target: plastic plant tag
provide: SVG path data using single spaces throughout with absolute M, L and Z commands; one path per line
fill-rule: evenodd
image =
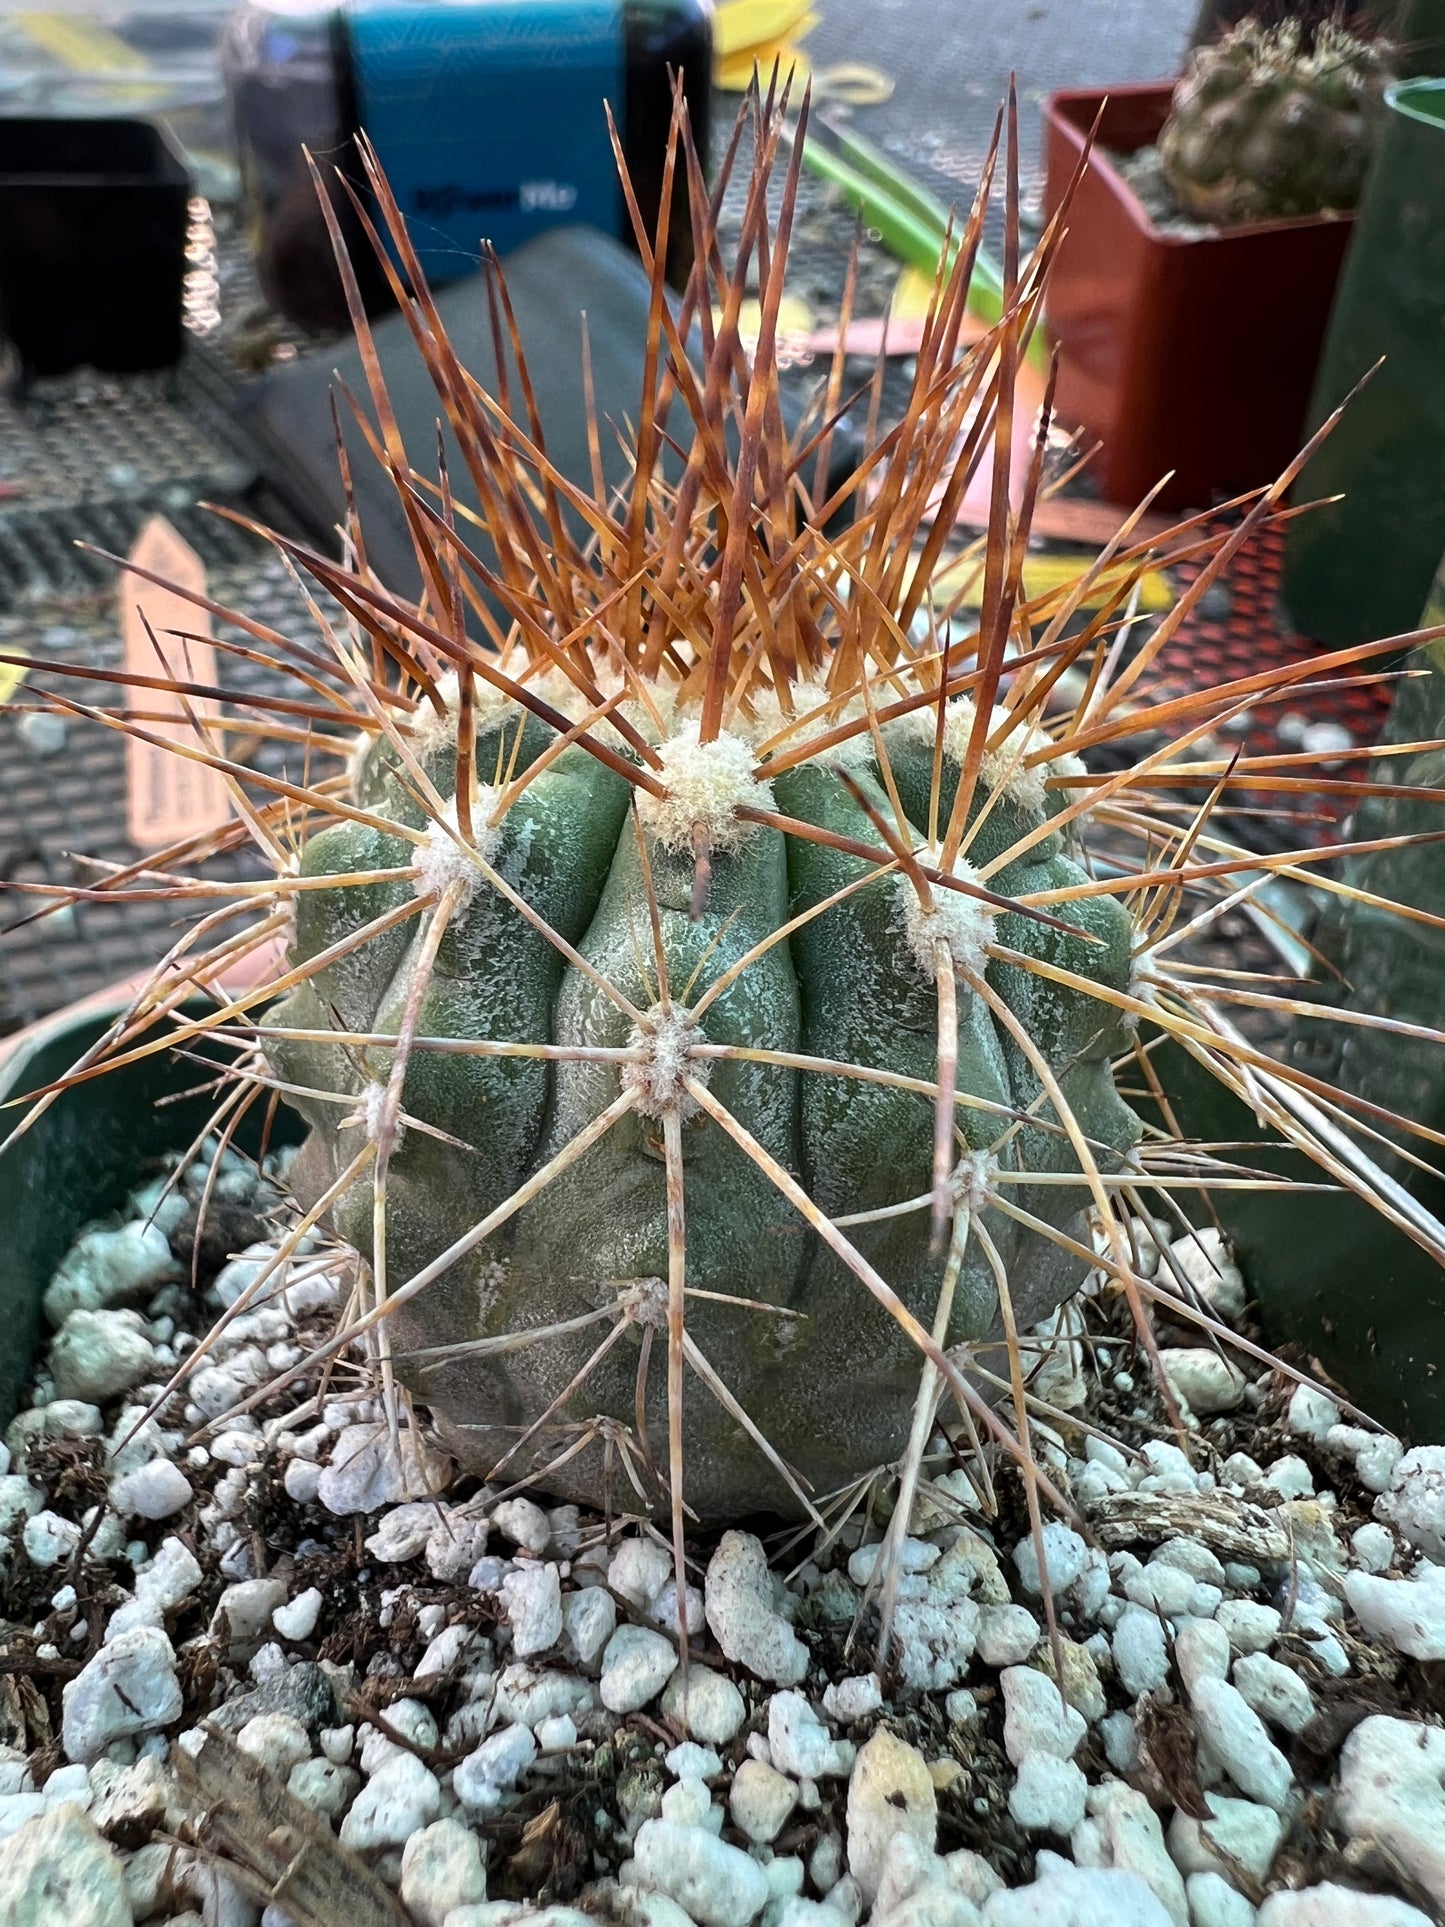
M 186 696 L 163 688 L 132 687 L 127 700 L 131 714 L 147 718 L 139 726 L 151 742 L 132 735 L 128 740 L 128 835 L 137 848 L 155 849 L 222 825 L 232 812 L 222 775 L 184 752 L 207 746 L 200 727 L 220 716 L 220 703 L 213 697 Z M 182 684 L 215 684 L 215 653 L 209 642 L 209 616 L 179 590 L 206 591 L 205 566 L 167 520 L 157 515 L 144 524 L 128 560 L 177 586 L 171 589 L 128 574 L 120 589 L 125 671 L 132 674 L 171 678 Z M 179 745 L 181 755 L 165 745 Z

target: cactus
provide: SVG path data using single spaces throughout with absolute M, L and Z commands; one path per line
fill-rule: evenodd
M 1267 28 L 1251 17 L 1218 42 L 1195 50 L 1176 89 L 1158 147 L 1164 175 L 1182 213 L 1223 226 L 1352 209 L 1357 202 L 1381 120 L 1384 83 L 1390 78 L 1389 50 L 1326 19 L 1308 36 L 1294 17 Z
M 1016 136 L 1010 131 L 1003 314 L 964 344 L 969 268 L 987 213 L 987 184 L 939 281 L 904 412 L 845 478 L 829 474 L 845 361 L 835 357 L 812 428 L 785 433 L 774 340 L 803 134 L 771 199 L 781 118 L 755 95 L 744 112 L 754 145 L 735 259 L 724 262 L 716 223 L 736 143 L 710 196 L 679 109 L 670 164 L 688 170 L 699 245 L 681 319 L 663 297 L 664 236 L 638 235 L 657 317 L 625 484 L 583 488 L 549 463 L 528 388 L 485 395 L 456 362 L 379 169 L 366 163 L 400 268 L 377 239 L 473 484 L 488 548 L 473 547 L 444 461 L 421 470 L 401 444 L 372 358 L 372 444 L 404 504 L 426 591 L 413 602 L 375 579 L 354 512 L 341 561 L 273 533 L 278 551 L 334 601 L 311 606 L 342 683 L 331 689 L 315 647 L 231 617 L 294 668 L 299 693 L 276 711 L 276 762 L 238 768 L 200 721 L 190 755 L 226 773 L 240 818 L 107 883 L 194 896 L 204 912 L 74 1075 L 171 1047 L 187 987 L 289 931 L 287 958 L 180 1032 L 236 1053 L 218 1122 L 283 1095 L 314 1127 L 293 1179 L 305 1213 L 224 1319 L 262 1301 L 302 1238 L 328 1223 L 358 1251 L 358 1294 L 336 1330 L 284 1375 L 312 1379 L 339 1357 L 371 1370 L 393 1429 L 435 1423 L 463 1462 L 496 1482 L 670 1518 L 680 1576 L 685 1523 L 772 1509 L 834 1525 L 882 1482 L 895 1488 L 895 1540 L 924 1496 L 956 1508 L 958 1487 L 932 1482 L 937 1430 L 973 1454 L 980 1497 L 1003 1455 L 1020 1466 L 1032 1515 L 1063 1500 L 1032 1453 L 1030 1378 L 1046 1341 L 1032 1335 L 1094 1269 L 1130 1302 L 1148 1348 L 1151 1280 L 1124 1227 L 1189 1191 L 1264 1181 L 1180 1135 L 1166 1098 L 1145 1131 L 1115 1081 L 1121 1060 L 1150 1088 L 1149 1031 L 1164 1030 L 1341 1182 L 1371 1188 L 1290 1106 L 1288 1078 L 1230 1025 L 1238 1004 L 1289 1010 L 1287 991 L 1191 960 L 1184 940 L 1277 863 L 1293 876 L 1348 852 L 1342 841 L 1264 859 L 1232 838 L 1220 801 L 1312 798 L 1315 776 L 1286 759 L 1213 749 L 1218 718 L 1297 685 L 1301 665 L 1266 667 L 1237 687 L 1149 697 L 1151 661 L 1239 550 L 1278 513 L 1300 463 L 1244 506 L 1236 525 L 1135 539 L 1135 517 L 1077 581 L 1029 594 L 1023 565 L 1048 442 L 1049 406 L 1018 473 L 1014 386 L 1066 215 L 1019 264 Z M 273 865 L 250 930 L 186 866 L 247 830 Z M 1175 559 L 1197 567 L 1154 635 L 1131 655 L 1122 648 L 1141 577 Z M 955 510 L 982 463 L 993 464 L 995 515 L 983 541 L 950 562 Z M 500 276 L 493 272 L 497 366 L 526 369 Z M 737 318 L 757 275 L 762 335 L 744 356 Z

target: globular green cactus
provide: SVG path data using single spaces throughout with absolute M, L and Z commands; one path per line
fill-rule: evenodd
M 1225 225 L 1351 209 L 1356 205 L 1378 132 L 1385 84 L 1390 77 L 1389 50 L 1326 20 L 1308 37 L 1293 17 L 1269 28 L 1249 18 L 1216 43 L 1195 49 L 1179 82 L 1158 145 L 1163 172 L 1181 210 L 1192 217 Z
M 556 736 L 512 701 L 497 702 L 475 732 L 478 764 L 514 767 L 521 794 L 483 785 L 472 802 L 470 838 L 455 832 L 456 709 L 427 728 L 425 769 L 446 809 L 431 818 L 390 745 L 368 751 L 355 778 L 356 803 L 422 838 L 409 841 L 365 821 L 335 824 L 305 845 L 302 875 L 338 881 L 299 896 L 294 961 L 319 965 L 270 1021 L 312 1037 L 269 1044 L 270 1061 L 291 1086 L 354 1096 L 354 1112 L 302 1096 L 331 1185 L 382 1115 L 393 1050 L 316 1041 L 331 1023 L 358 1034 L 398 1035 L 417 985 L 416 1033 L 503 1046 L 503 1056 L 414 1052 L 400 1099 L 409 1123 L 390 1157 L 384 1210 L 387 1272 L 396 1280 L 439 1274 L 388 1322 L 397 1369 L 471 1466 L 537 1473 L 592 1435 L 544 1484 L 595 1504 L 615 1427 L 630 1432 L 635 1470 L 668 1463 L 666 1370 L 645 1356 L 654 1326 L 666 1331 L 670 1267 L 685 1266 L 684 1499 L 707 1520 L 799 1503 L 762 1439 L 804 1490 L 826 1495 L 900 1456 L 919 1381 L 918 1345 L 798 1207 L 807 1198 L 926 1330 L 932 1327 L 951 1250 L 957 1275 L 941 1345 L 1001 1339 L 1000 1279 L 1018 1328 L 1038 1322 L 1080 1283 L 1085 1260 L 993 1200 L 1077 1232 L 1087 1187 L 1020 1183 L 1021 1174 L 1079 1169 L 1043 1080 L 1051 1074 L 1092 1161 L 1117 1163 L 1138 1132 L 1115 1090 L 1109 1059 L 1128 1041 L 1121 1013 L 1083 985 L 1128 991 L 1132 919 L 1109 895 L 1031 915 L 1028 900 L 1087 882 L 1048 820 L 1069 792 L 1045 787 L 1060 752 L 1023 718 L 997 717 L 953 890 L 737 813 L 751 806 L 866 848 L 890 822 L 931 869 L 929 826 L 949 821 L 975 710 L 961 697 L 946 709 L 935 794 L 935 707 L 919 708 L 837 753 L 806 756 L 769 781 L 760 725 L 700 743 L 696 720 L 676 715 L 657 755 L 666 794 L 640 790 L 575 745 L 525 782 Z M 957 1144 L 950 1139 L 950 1208 L 974 1206 L 973 1236 L 935 1239 L 931 1209 L 941 973 L 957 982 Z M 373 1254 L 374 1178 L 366 1170 L 341 1192 L 333 1216 L 342 1235 Z M 437 944 L 435 912 L 346 948 L 365 923 L 450 894 L 453 909 Z M 631 1108 L 530 1199 L 525 1187 L 620 1102 Z M 669 1133 L 683 1247 L 669 1251 Z M 696 902 L 698 834 L 711 848 L 705 901 Z M 520 1196 L 527 1200 L 483 1239 L 475 1231 Z M 618 1465 L 611 1498 L 638 1503 Z

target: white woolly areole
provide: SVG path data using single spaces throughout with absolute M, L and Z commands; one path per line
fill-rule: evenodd
M 685 1120 L 697 1111 L 698 1104 L 684 1086 L 688 1076 L 706 1085 L 711 1069 L 710 1060 L 694 1058 L 692 1047 L 704 1036 L 690 1012 L 676 1005 L 666 1009 L 656 1004 L 630 1034 L 628 1046 L 645 1054 L 641 1062 L 625 1064 L 621 1072 L 622 1087 L 638 1094 L 640 1111 L 656 1118 L 672 1112 Z
M 927 977 L 937 978 L 939 943 L 945 947 L 955 969 L 982 976 L 987 966 L 987 947 L 998 910 L 985 900 L 936 884 L 932 886 L 933 906 L 927 906 L 906 874 L 896 878 L 895 888 L 901 908 L 903 930 L 909 946 Z M 962 882 L 983 886 L 978 873 L 965 859 L 956 859 L 951 873 Z M 916 853 L 928 868 L 939 868 L 939 851 L 926 846 Z
M 501 793 L 492 785 L 479 785 L 472 807 L 472 839 L 469 845 L 460 836 L 454 799 L 446 804 L 440 819 L 434 822 L 415 851 L 414 893 L 421 899 L 440 897 L 452 883 L 462 885 L 461 908 L 467 905 L 482 879 L 476 860 L 490 861 L 502 834 L 500 825 L 492 826 L 487 820 Z
M 685 723 L 680 732 L 660 745 L 661 778 L 668 788 L 665 797 L 642 791 L 637 801 L 642 820 L 665 848 L 679 852 L 691 848 L 695 824 L 703 824 L 713 851 L 738 847 L 756 827 L 737 818 L 740 806 L 773 807 L 772 788 L 754 777 L 755 752 L 743 738 L 725 731 L 709 744 L 700 742 L 697 722 Z
M 974 1150 L 962 1157 L 950 1175 L 949 1189 L 956 1205 L 977 1214 L 995 1200 L 999 1166 L 994 1156 L 986 1150 Z
M 1002 790 L 1003 795 L 1023 809 L 1041 813 L 1046 807 L 1045 779 L 1055 767 L 1062 768 L 1064 759 L 1051 759 L 1050 765 L 1026 766 L 1024 758 L 1052 747 L 1052 740 L 1025 717 L 1011 716 L 1005 709 L 996 707 L 991 714 L 987 733 L 990 737 L 1007 724 L 1008 732 L 996 748 L 984 754 L 979 775 L 990 790 Z M 975 704 L 967 697 L 958 697 L 946 705 L 943 739 L 944 755 L 958 766 L 963 765 L 977 712 Z M 937 726 L 936 708 L 929 706 L 910 712 L 909 721 L 915 733 L 933 742 Z
M 867 715 L 860 697 L 836 701 L 822 685 L 802 680 L 791 687 L 792 713 L 786 716 L 774 689 L 765 689 L 756 697 L 752 717 L 740 717 L 736 727 L 757 748 L 788 731 L 774 752 L 789 755 L 845 723 L 856 722 Z M 872 734 L 865 728 L 846 741 L 809 754 L 808 760 L 828 768 L 864 769 L 873 758 Z

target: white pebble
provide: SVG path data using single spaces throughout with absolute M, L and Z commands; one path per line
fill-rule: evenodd
M 1267 1897 L 1257 1914 L 1257 1927 L 1431 1927 L 1429 1916 L 1407 1902 L 1392 1895 L 1364 1892 L 1329 1882 L 1292 1892 L 1281 1891 Z
M 981 1607 L 976 1650 L 978 1656 L 986 1665 L 1001 1668 L 1022 1664 L 1034 1653 L 1041 1636 L 1040 1623 L 1027 1608 L 1012 1604 L 991 1604 Z
M 707 1622 L 727 1659 L 745 1666 L 758 1677 L 786 1687 L 800 1682 L 808 1666 L 808 1650 L 775 1607 L 764 1548 L 753 1535 L 731 1530 L 724 1534 L 710 1561 L 705 1578 L 705 1602 Z
M 1389 1570 L 1395 1559 L 1395 1544 L 1393 1536 L 1385 1527 L 1377 1523 L 1369 1522 L 1359 1527 L 1351 1536 L 1350 1544 L 1356 1560 L 1361 1568 L 1372 1574 L 1381 1574 Z
M 397 1751 L 380 1766 L 357 1796 L 340 1827 L 341 1844 L 362 1851 L 403 1845 L 411 1836 L 438 1816 L 442 1792 L 437 1778 L 420 1760 L 408 1752 Z
M 1445 1730 L 1379 1714 L 1363 1721 L 1348 1735 L 1340 1754 L 1339 1785 L 1332 1818 L 1358 1852 L 1404 1869 L 1441 1911 L 1445 1913 Z
M 589 1587 L 567 1595 L 563 1605 L 564 1635 L 566 1647 L 581 1665 L 590 1666 L 601 1654 L 617 1626 L 617 1607 L 609 1592 L 600 1587 Z
M 255 1716 L 240 1728 L 235 1743 L 239 1749 L 282 1778 L 287 1777 L 292 1768 L 311 1757 L 311 1745 L 305 1724 L 293 1716 L 282 1713 L 268 1713 Z
M 1111 1643 L 1116 1672 L 1121 1684 L 1132 1698 L 1161 1691 L 1168 1681 L 1168 1663 L 1164 1628 L 1157 1614 L 1140 1608 L 1130 1608 L 1122 1612 L 1113 1630 Z
M 318 1620 L 323 1599 L 320 1589 L 314 1586 L 304 1590 L 287 1603 L 274 1609 L 272 1616 L 272 1625 L 284 1638 L 295 1641 L 307 1640 L 314 1630 Z
M 1201 1417 L 1233 1411 L 1242 1403 L 1247 1382 L 1242 1371 L 1207 1346 L 1161 1349 L 1160 1362 L 1176 1397 Z
M 1070 1759 L 1085 1735 L 1087 1722 L 1066 1701 L 1052 1681 L 1042 1673 L 1022 1666 L 1006 1669 L 1000 1676 L 1005 1708 L 1004 1745 L 1009 1758 L 1017 1767 L 1026 1759 L 1041 1755 L 1062 1759 Z
M 1087 1788 L 1084 1772 L 1070 1760 L 1036 1753 L 1025 1758 L 1018 1767 L 1015 1784 L 1008 1796 L 1009 1813 L 1018 1825 L 1028 1831 L 1068 1835 L 1084 1820 Z
M 1445 1563 L 1445 1446 L 1430 1445 L 1412 1448 L 1401 1457 L 1391 1473 L 1389 1486 L 1374 1505 L 1377 1519 L 1395 1529 L 1411 1546 L 1433 1561 Z
M 1177 1809 L 1169 1825 L 1168 1844 L 1176 1865 L 1187 1874 L 1211 1870 L 1229 1877 L 1234 1863 L 1258 1880 L 1265 1880 L 1283 1837 L 1284 1821 L 1278 1812 L 1254 1802 L 1208 1791 L 1204 1797 L 1211 1817 L 1204 1821 L 1195 1820 Z
M 514 1724 L 495 1731 L 454 1769 L 453 1784 L 457 1797 L 469 1811 L 485 1818 L 500 1807 L 499 1793 L 514 1786 L 535 1760 L 537 1748 L 533 1733 L 524 1725 Z
M 555 1565 L 521 1566 L 507 1576 L 499 1590 L 502 1608 L 512 1628 L 513 1650 L 520 1659 L 549 1649 L 562 1637 L 563 1623 L 559 1574 Z
M 830 1719 L 845 1725 L 862 1721 L 882 1706 L 881 1682 L 875 1671 L 864 1675 L 849 1677 L 832 1683 L 825 1688 L 822 1702 L 824 1711 Z
M 762 1910 L 770 1897 L 766 1872 L 743 1851 L 720 1840 L 704 1827 L 681 1827 L 663 1819 L 650 1819 L 640 1828 L 634 1846 L 635 1867 L 641 1881 L 675 1902 L 700 1927 L 746 1927 Z
M 1207 1675 L 1197 1680 L 1190 1695 L 1200 1747 L 1227 1772 L 1241 1792 L 1282 1813 L 1289 1804 L 1292 1779 L 1289 1763 L 1271 1741 L 1259 1717 L 1231 1684 Z
M 1231 1654 L 1230 1642 L 1225 1628 L 1211 1620 L 1189 1619 L 1181 1625 L 1176 1635 L 1174 1645 L 1175 1660 L 1187 1693 L 1192 1696 L 1196 1683 L 1203 1678 L 1212 1677 L 1221 1680 L 1228 1678 Z
M 193 1488 L 181 1469 L 169 1459 L 159 1457 L 113 1482 L 110 1489 L 110 1503 L 116 1511 L 124 1516 L 137 1516 L 153 1521 L 169 1517 L 189 1503 L 193 1495 Z
M 768 1705 L 768 1743 L 773 1766 L 799 1780 L 814 1780 L 847 1775 L 851 1768 L 855 1752 L 850 1743 L 834 1741 L 808 1699 L 795 1689 L 773 1694 Z
M 1250 1654 L 1266 1651 L 1279 1635 L 1282 1619 L 1280 1611 L 1261 1603 L 1249 1600 L 1225 1600 L 1216 1611 L 1215 1620 L 1225 1631 L 1233 1650 L 1240 1654 Z
M 175 1673 L 175 1656 L 167 1635 L 157 1627 L 141 1626 L 111 1639 L 63 1690 L 63 1745 L 67 1760 L 89 1763 L 117 1739 L 162 1728 L 181 1715 L 182 1697 Z
M 314 1462 L 301 1458 L 293 1458 L 287 1462 L 283 1475 L 283 1484 L 288 1495 L 299 1505 L 310 1505 L 317 1501 L 322 1473 L 322 1468 Z
M 1057 1594 L 1067 1591 L 1084 1570 L 1089 1550 L 1086 1542 L 1070 1528 L 1056 1521 L 1044 1523 L 1041 1535 L 1050 1588 Z M 1031 1597 L 1042 1597 L 1042 1587 L 1037 1546 L 1030 1535 L 1018 1543 L 1013 1555 L 1022 1588 Z
M 1250 1706 L 1265 1720 L 1291 1734 L 1298 1734 L 1313 1718 L 1316 1710 L 1312 1693 L 1305 1681 L 1288 1667 L 1262 1653 L 1242 1656 L 1233 1667 L 1234 1684 Z
M 1296 1386 L 1290 1400 L 1287 1412 L 1288 1429 L 1298 1436 L 1320 1443 L 1324 1442 L 1327 1432 L 1340 1422 L 1340 1408 L 1332 1399 L 1308 1386 L 1301 1384 Z
M 1445 1659 L 1445 1567 L 1428 1564 L 1412 1579 L 1392 1580 L 1362 1572 L 1350 1572 L 1344 1580 L 1345 1598 L 1366 1632 L 1396 1651 L 1419 1660 Z
M 1254 1905 L 1222 1876 L 1215 1871 L 1190 1873 L 1185 1883 L 1192 1927 L 1255 1927 L 1256 1913 Z
M 937 1829 L 937 1796 L 928 1767 L 919 1751 L 885 1728 L 878 1728 L 858 1753 L 849 1781 L 847 1800 L 847 1858 L 849 1870 L 867 1906 L 875 1900 L 890 1845 L 899 1833 L 910 1833 L 929 1853 L 934 1849 Z
M 403 1902 L 423 1927 L 442 1927 L 446 1916 L 454 1909 L 485 1900 L 486 1882 L 479 1839 L 471 1830 L 453 1819 L 442 1819 L 418 1831 L 407 1840 L 402 1854 L 400 1891 Z
M 649 1703 L 664 1687 L 678 1665 L 677 1651 L 662 1633 L 625 1623 L 612 1635 L 603 1654 L 599 1690 L 604 1707 L 619 1714 L 638 1710 Z
M 328 1758 L 306 1760 L 293 1768 L 288 1778 L 288 1790 L 304 1804 L 327 1819 L 333 1819 L 341 1813 L 360 1787 L 360 1775 L 348 1765 Z
M 743 1761 L 734 1772 L 728 1800 L 728 1809 L 734 1823 L 753 1844 L 770 1844 L 781 1830 L 797 1802 L 798 1789 L 794 1782 L 771 1766 L 750 1758 Z
M 685 1681 L 681 1669 L 674 1672 L 663 1693 L 661 1708 L 663 1715 L 683 1727 L 693 1740 L 711 1746 L 722 1746 L 730 1743 L 739 1731 L 746 1713 L 746 1702 L 734 1682 L 723 1675 L 694 1661 L 690 1666 Z
M 613 1554 L 608 1567 L 607 1582 L 610 1590 L 640 1610 L 647 1611 L 662 1588 L 673 1576 L 673 1556 L 667 1548 L 644 1535 L 623 1539 Z
M 524 1551 L 539 1557 L 548 1549 L 551 1537 L 551 1526 L 545 1512 L 532 1501 L 524 1498 L 514 1498 L 497 1506 L 491 1514 L 491 1523 L 507 1538 Z

